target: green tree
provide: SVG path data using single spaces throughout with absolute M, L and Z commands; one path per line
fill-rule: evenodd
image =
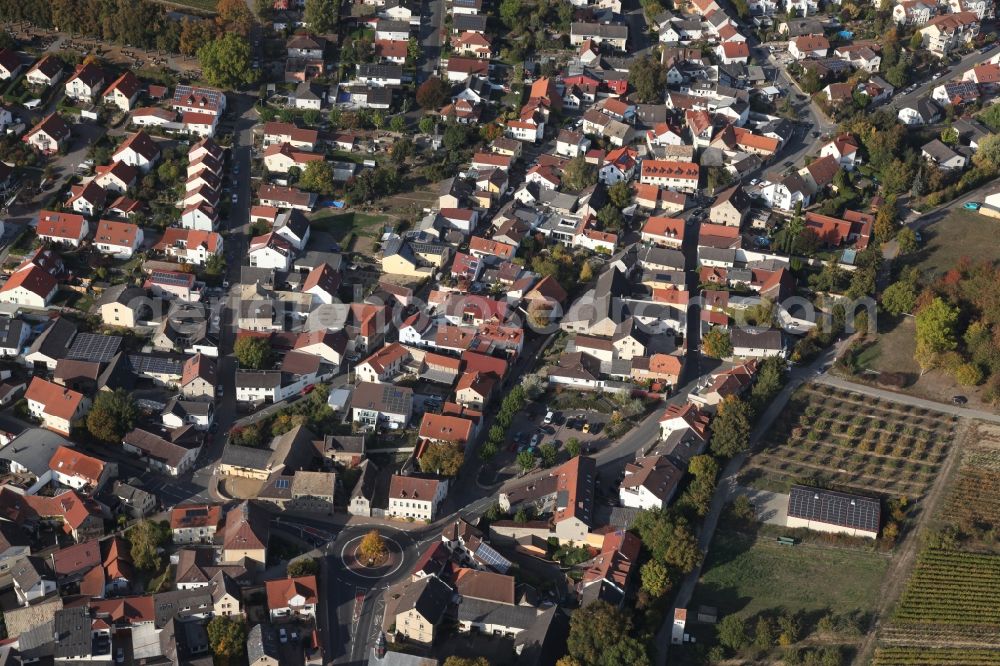
M 433 134 L 436 126 L 436 119 L 432 116 L 423 116 L 418 123 L 418 129 L 423 134 Z
M 499 13 L 501 21 L 509 28 L 513 28 L 517 26 L 521 23 L 523 17 L 521 0 L 503 0 L 500 4 Z
M 915 31 L 910 40 L 909 47 L 911 51 L 919 51 L 922 47 L 922 41 L 923 37 L 920 31 Z
M 898 244 L 900 253 L 904 255 L 911 254 L 919 249 L 919 244 L 915 233 L 912 228 L 906 226 L 901 229 L 897 235 L 896 239 Z
M 717 414 L 711 425 L 711 432 L 710 449 L 714 455 L 725 458 L 730 458 L 744 451 L 749 448 L 751 429 L 749 404 L 735 396 L 729 396 L 719 405 Z
M 640 574 L 642 589 L 655 598 L 661 597 L 670 589 L 671 583 L 670 575 L 666 565 L 656 560 L 652 559 L 643 564 L 640 570 Z
M 127 433 L 133 430 L 138 416 L 138 409 L 131 394 L 120 388 L 110 392 L 102 391 L 98 393 L 86 418 L 87 428 L 91 435 L 100 440 L 111 443 L 120 444 Z
M 416 100 L 418 105 L 425 110 L 435 110 L 439 109 L 448 101 L 450 93 L 450 89 L 448 85 L 438 77 L 432 76 L 426 79 L 418 88 L 416 92 Z
M 516 461 L 521 469 L 526 472 L 534 468 L 536 463 L 535 457 L 530 451 L 523 451 L 517 454 Z
M 688 470 L 694 477 L 715 480 L 720 470 L 719 464 L 715 459 L 708 455 L 699 455 L 691 458 L 688 464 Z
M 567 440 L 566 445 L 566 450 L 569 457 L 572 458 L 579 456 L 581 452 L 582 446 L 579 438 L 572 437 Z
M 273 10 L 273 3 L 269 0 L 254 0 L 254 13 L 260 21 L 265 22 L 270 20 Z
M 319 571 L 319 565 L 315 558 L 304 557 L 290 562 L 287 567 L 287 575 L 292 578 L 297 577 L 316 575 Z
M 493 441 L 488 441 L 483 443 L 478 452 L 480 458 L 485 461 L 491 461 L 499 452 L 499 446 Z
M 597 216 L 598 221 L 602 224 L 605 230 L 616 232 L 622 229 L 624 222 L 624 218 L 619 208 L 616 207 L 609 202 L 599 210 Z
M 598 179 L 598 173 L 595 166 L 588 163 L 583 155 L 579 155 L 566 163 L 563 170 L 562 180 L 562 184 L 566 190 L 573 192 L 578 192 L 595 184 Z
M 930 303 L 919 309 L 916 315 L 916 359 L 924 369 L 929 368 L 935 364 L 939 355 L 957 349 L 956 329 L 960 312 L 940 297 L 935 297 Z
M 485 657 L 461 657 L 452 655 L 447 658 L 442 666 L 490 666 L 490 661 Z
M 407 45 L 407 61 L 412 65 L 416 63 L 420 58 L 423 52 L 421 44 L 416 37 L 409 37 Z
M 214 656 L 222 663 L 231 663 L 240 659 L 245 652 L 246 648 L 247 633 L 244 621 L 241 616 L 216 616 L 207 624 L 207 632 L 211 650 Z
M 702 337 L 702 350 L 705 355 L 714 358 L 726 358 L 732 355 L 733 349 L 730 337 L 730 333 L 725 329 L 720 327 L 713 327 Z
M 774 628 L 770 619 L 762 616 L 758 618 L 755 628 L 755 633 L 754 644 L 758 649 L 765 650 L 769 649 L 774 646 L 775 642 Z
M 608 196 L 611 204 L 620 210 L 628 207 L 631 202 L 632 194 L 630 187 L 625 181 L 618 181 L 608 188 Z
M 464 454 L 460 446 L 451 442 L 435 442 L 428 446 L 419 459 L 420 466 L 422 471 L 451 477 L 457 475 L 464 460 Z
M 748 645 L 749 641 L 747 635 L 746 621 L 733 613 L 724 617 L 716 627 L 719 643 L 730 650 L 737 651 L 742 649 Z
M 663 101 L 666 85 L 667 70 L 661 63 L 659 57 L 647 55 L 633 62 L 629 70 L 628 83 L 635 91 L 640 100 L 645 103 L 655 103 Z
M 542 444 L 539 448 L 539 453 L 543 467 L 550 467 L 555 464 L 557 456 L 557 450 L 554 444 L 549 442 Z
M 767 357 L 759 364 L 756 380 L 751 391 L 751 403 L 755 411 L 759 413 L 778 393 L 785 384 L 786 364 L 784 359 L 779 357 Z
M 305 0 L 305 7 L 303 15 L 303 19 L 311 31 L 322 34 L 330 32 L 338 25 L 340 9 L 340 0 Z
M 455 151 L 464 147 L 468 141 L 470 136 L 470 132 L 467 126 L 451 123 L 446 128 L 442 137 L 442 143 L 445 149 L 449 151 Z
M 219 276 L 224 274 L 226 269 L 226 262 L 224 256 L 221 254 L 216 254 L 211 256 L 206 260 L 205 267 L 205 274 L 211 276 Z
M 593 278 L 593 270 L 589 261 L 584 261 L 581 267 L 579 277 L 579 281 L 582 283 L 586 283 L 590 282 Z
M 390 131 L 397 133 L 402 133 L 406 131 L 407 127 L 406 120 L 403 115 L 396 115 L 390 120 L 389 127 Z
M 630 637 L 633 629 L 631 618 L 604 601 L 597 601 L 575 611 L 570 617 L 570 629 L 567 641 L 567 652 L 581 666 L 619 666 L 625 664 L 632 666 L 643 666 L 650 663 L 643 647 Z
M 245 336 L 237 339 L 234 345 L 234 353 L 241 368 L 258 370 L 267 368 L 271 364 L 272 352 L 269 341 L 265 338 Z
M 305 190 L 323 195 L 328 195 L 333 194 L 335 188 L 334 183 L 334 174 L 333 165 L 329 162 L 325 160 L 316 160 L 308 163 L 305 168 L 298 182 L 298 186 Z
M 973 162 L 981 168 L 994 172 L 1000 169 L 1000 134 L 993 133 L 986 136 L 979 142 L 978 147 L 973 156 Z
M 143 571 L 154 572 L 159 570 L 161 563 L 161 556 L 159 551 L 168 543 L 171 537 L 170 525 L 165 521 L 157 522 L 149 520 L 143 520 L 130 529 L 126 535 L 131 546 L 130 553 L 134 565 Z
M 256 79 L 256 74 L 249 64 L 251 59 L 249 43 L 245 38 L 235 33 L 227 33 L 201 47 L 198 52 L 198 59 L 205 78 L 212 85 L 234 89 L 253 83 Z

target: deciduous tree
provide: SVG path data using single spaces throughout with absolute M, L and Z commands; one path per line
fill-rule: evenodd
M 702 339 L 702 350 L 705 355 L 714 358 L 726 358 L 732 356 L 733 350 L 729 332 L 721 327 L 715 327 L 706 332 Z
M 234 354 L 242 368 L 253 369 L 265 369 L 270 363 L 272 354 L 270 345 L 267 339 L 263 338 L 245 336 L 237 339 L 234 345 Z
M 671 584 L 670 574 L 666 566 L 658 560 L 652 559 L 644 564 L 640 570 L 642 589 L 646 591 L 653 597 L 659 597 L 666 593 L 670 588 Z
M 931 368 L 935 364 L 939 355 L 957 349 L 956 329 L 958 321 L 959 311 L 940 297 L 935 297 L 932 301 L 918 311 L 916 315 L 916 359 L 923 369 Z
M 313 32 L 324 34 L 330 32 L 335 28 L 339 20 L 340 4 L 340 0 L 305 0 L 305 7 L 303 17 L 304 21 Z
M 358 547 L 358 554 L 360 559 L 364 562 L 372 564 L 379 563 L 385 560 L 388 554 L 388 550 L 386 542 L 377 529 L 372 529 L 363 537 Z
M 135 566 L 145 571 L 155 572 L 159 569 L 161 562 L 159 550 L 169 542 L 171 535 L 169 523 L 165 522 L 157 522 L 150 520 L 143 520 L 128 531 L 127 536 L 128 540 L 131 545 L 130 554 Z
M 416 100 L 418 105 L 425 110 L 438 110 L 447 102 L 450 92 L 448 85 L 438 77 L 434 76 L 430 76 L 419 86 L 416 92 Z
M 315 575 L 319 572 L 319 564 L 314 558 L 304 557 L 290 562 L 287 567 L 287 575 L 290 577 L 297 577 Z
M 562 181 L 563 186 L 569 191 L 574 192 L 578 192 L 596 183 L 598 178 L 597 170 L 595 166 L 588 163 L 583 155 L 579 155 L 566 163 L 563 170 Z
M 86 423 L 88 431 L 96 438 L 106 442 L 120 444 L 125 434 L 133 430 L 138 414 L 138 410 L 132 395 L 120 388 L 110 392 L 104 391 L 98 393 L 90 410 L 87 415 Z
M 647 55 L 633 62 L 630 68 L 628 78 L 629 85 L 634 89 L 641 102 L 648 103 L 662 102 L 666 85 L 666 79 L 667 73 L 666 69 L 661 63 L 659 58 Z
M 630 664 L 630 666 L 642 666 L 648 663 L 648 658 L 642 645 L 633 645 L 634 639 L 630 638 L 632 631 L 632 623 L 629 617 L 606 602 L 597 601 L 575 611 L 570 618 L 570 629 L 567 641 L 568 654 L 582 666 L 613 666 L 619 664 Z M 623 647 L 627 655 L 619 652 Z
M 305 190 L 318 193 L 322 195 L 332 195 L 335 189 L 334 182 L 334 174 L 333 165 L 324 159 L 308 162 L 298 182 L 298 186 Z
M 436 442 L 427 446 L 419 460 L 420 466 L 422 471 L 451 477 L 457 475 L 464 460 L 464 455 L 461 448 L 457 444 L 449 442 Z
M 207 632 L 212 653 L 220 662 L 229 663 L 240 658 L 245 653 L 247 635 L 245 622 L 241 616 L 216 616 L 207 624 Z
M 247 40 L 243 37 L 234 33 L 226 33 L 221 37 L 204 45 L 198 51 L 199 62 L 206 80 L 212 85 L 233 89 L 253 83 L 256 79 L 256 74 L 250 65 L 250 49 Z

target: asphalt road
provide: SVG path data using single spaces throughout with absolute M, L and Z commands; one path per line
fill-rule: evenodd
M 943 76 L 936 80 L 930 80 L 920 85 L 913 91 L 904 95 L 896 95 L 889 101 L 888 105 L 896 109 L 927 95 L 937 86 L 951 80 L 960 80 L 962 74 L 998 54 L 997 48 L 986 53 L 981 53 L 976 50 L 962 58 L 960 62 L 952 66 L 947 76 Z

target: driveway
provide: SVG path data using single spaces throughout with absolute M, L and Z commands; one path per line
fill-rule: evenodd
M 742 486 L 737 486 L 735 490 L 735 496 L 743 495 L 747 497 L 753 505 L 758 521 L 783 527 L 787 525 L 787 510 L 789 495 Z

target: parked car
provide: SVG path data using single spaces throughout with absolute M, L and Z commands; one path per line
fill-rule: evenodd
M 957 395 L 952 397 L 952 402 L 957 405 L 963 405 L 967 404 L 968 400 L 965 396 L 961 395 Z
M 279 630 L 279 637 L 280 643 L 284 644 L 288 642 L 288 637 L 286 629 L 282 627 Z
M 554 416 L 554 412 L 550 410 L 551 411 L 547 411 L 546 415 L 545 415 L 543 423 L 547 425 L 552 423 Z
M 535 433 L 530 440 L 530 444 L 529 448 L 537 446 L 541 440 L 541 433 Z
M 964 203 L 963 208 L 969 210 L 979 210 L 981 206 L 980 202 L 971 201 Z
M 585 422 L 582 427 L 582 431 L 585 433 L 589 433 L 591 429 L 590 423 L 586 422 Z

